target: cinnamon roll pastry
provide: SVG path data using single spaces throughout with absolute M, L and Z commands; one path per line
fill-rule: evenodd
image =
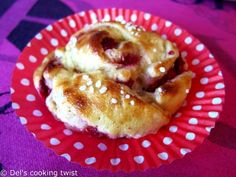
M 162 39 L 158 34 L 145 31 L 142 27 L 136 26 L 130 23 L 122 24 L 115 22 L 104 22 L 94 24 L 75 33 L 64 48 L 57 49 L 46 57 L 34 73 L 34 85 L 39 92 L 45 99 L 46 105 L 55 117 L 67 125 L 80 131 L 112 138 L 137 138 L 156 132 L 170 121 L 171 117 L 180 107 L 186 98 L 191 87 L 192 73 L 188 69 L 186 62 L 180 57 L 178 49 L 170 41 Z

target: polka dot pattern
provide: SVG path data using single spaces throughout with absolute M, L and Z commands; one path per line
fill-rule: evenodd
M 192 140 L 190 141 L 194 140 L 196 135 L 192 132 L 188 132 L 185 137 L 186 137 L 187 140 Z
M 145 148 L 148 148 L 151 144 L 151 142 L 147 140 L 145 140 L 142 142 L 142 146 Z
M 191 37 L 187 37 L 186 39 L 185 37 L 185 43 L 187 44 L 191 44 L 192 42 L 192 38 Z
M 84 145 L 80 142 L 76 142 L 75 144 L 74 142 L 74 147 L 78 150 L 80 150 L 84 148 Z
M 157 24 L 155 22 L 153 25 L 152 23 L 151 29 L 152 31 L 156 31 L 158 28 Z
M 182 32 L 183 31 L 179 28 L 175 29 L 174 33 L 176 36 L 180 36 Z
M 179 127 L 172 125 L 174 126 L 170 126 L 169 129 L 169 131 L 173 133 L 177 132 L 178 128 Z
M 26 100 L 31 102 L 34 101 L 35 101 L 35 96 L 31 94 L 29 94 L 26 96 Z
M 139 155 L 141 156 L 136 156 L 134 157 L 134 161 L 138 164 L 142 164 L 143 163 L 145 159 L 144 160 L 144 156 Z
M 35 63 L 37 60 L 37 58 L 35 56 L 31 55 L 29 56 L 29 60 L 31 63 Z
M 24 66 L 22 63 L 16 63 L 16 67 L 20 70 L 24 70 L 25 67 Z
M 27 44 L 27 49 L 16 63 L 16 68 L 13 75 L 13 80 L 11 89 L 12 103 L 12 107 L 18 115 L 21 124 L 31 128 L 34 121 L 34 127 L 33 134 L 37 137 L 45 137 L 42 141 L 60 155 L 68 160 L 78 162 L 83 166 L 91 166 L 99 169 L 104 168 L 115 170 L 131 171 L 139 169 L 143 170 L 149 167 L 150 157 L 154 163 L 160 165 L 171 162 L 177 158 L 182 157 L 193 150 L 210 132 L 219 116 L 220 112 L 216 111 L 221 109 L 224 99 L 224 89 L 225 87 L 221 72 L 217 64 L 213 55 L 208 50 L 205 45 L 200 42 L 193 36 L 181 28 L 169 21 L 157 18 L 148 13 L 140 13 L 136 11 L 128 10 L 119 10 L 115 12 L 112 10 L 102 10 L 101 13 L 96 10 L 76 14 L 61 20 L 54 25 L 49 25 L 35 36 L 35 40 L 31 41 Z M 35 69 L 42 61 L 45 56 L 52 52 L 53 48 L 63 45 L 65 41 L 69 39 L 72 31 L 78 30 L 80 24 L 87 27 L 100 19 L 104 21 L 110 21 L 112 18 L 124 24 L 125 20 L 136 23 L 140 23 L 139 17 L 143 16 L 142 24 L 148 31 L 160 32 L 162 38 L 167 39 L 174 42 L 177 47 L 181 45 L 180 55 L 187 60 L 190 69 L 194 74 L 193 84 L 186 101 L 178 112 L 173 117 L 170 124 L 153 135 L 149 135 L 144 138 L 134 139 L 123 139 L 114 141 L 107 138 L 101 139 L 97 139 L 93 137 L 88 138 L 84 135 L 76 132 L 67 128 L 61 123 L 57 121 L 49 114 L 44 102 L 38 95 L 33 85 L 32 73 Z M 209 125 L 204 124 L 202 120 L 207 120 Z M 126 166 L 127 158 L 130 164 Z M 82 158 L 75 158 L 81 155 Z M 175 137 L 183 137 L 177 139 Z
M 158 157 L 162 160 L 167 160 L 168 158 L 168 154 L 166 152 L 162 152 L 158 154 Z

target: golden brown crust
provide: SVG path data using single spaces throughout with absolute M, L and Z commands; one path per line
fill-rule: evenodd
M 184 72 L 173 79 L 167 82 L 156 89 L 155 94 L 156 100 L 164 110 L 165 110 L 171 115 L 175 113 L 183 103 L 187 96 L 191 87 L 192 75 L 192 73 L 190 72 Z
M 66 108 L 65 114 L 70 114 L 70 107 L 75 108 L 76 112 L 73 116 L 79 115 L 77 119 L 82 118 L 90 126 L 96 127 L 98 131 L 107 134 L 112 138 L 121 137 L 138 137 L 143 136 L 149 133 L 154 133 L 161 127 L 169 122 L 169 118 L 161 108 L 156 104 L 151 104 L 142 100 L 126 86 L 118 84 L 107 78 L 100 72 L 96 72 L 88 74 L 78 74 L 67 71 L 63 69 L 59 69 L 59 73 L 54 77 L 52 79 L 53 83 L 52 92 L 53 101 L 57 106 L 61 104 Z M 101 81 L 101 85 L 96 87 L 96 83 Z M 88 76 L 89 78 L 83 79 L 84 76 Z M 59 115 L 58 111 L 53 114 Z M 60 96 L 56 93 L 62 93 Z M 60 100 L 63 99 L 63 102 Z

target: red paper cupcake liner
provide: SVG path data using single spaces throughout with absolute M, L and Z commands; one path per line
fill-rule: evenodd
M 97 169 L 108 169 L 114 171 L 121 170 L 129 172 L 136 170 L 145 170 L 145 169 L 171 163 L 174 160 L 182 157 L 190 152 L 206 138 L 213 127 L 221 112 L 225 94 L 223 77 L 219 66 L 213 56 L 203 43 L 183 29 L 169 21 L 138 10 L 120 9 L 113 8 L 111 9 L 100 9 L 83 12 L 66 17 L 48 26 L 34 37 L 28 44 L 23 51 L 18 60 L 13 75 L 11 92 L 13 103 L 12 105 L 21 121 L 35 137 L 58 154 L 73 162 L 77 162 L 83 166 L 93 167 Z M 186 59 L 190 69 L 194 74 L 192 87 L 185 103 L 167 126 L 164 127 L 154 135 L 149 135 L 139 139 L 125 139 L 127 138 L 113 140 L 108 138 L 101 138 L 93 137 L 75 132 L 66 128 L 63 123 L 55 120 L 45 105 L 45 102 L 38 95 L 33 85 L 33 72 L 41 63 L 45 56 L 56 48 L 65 45 L 68 41 L 71 35 L 85 26 L 102 20 L 111 21 L 120 21 L 133 22 L 134 24 L 143 26 L 146 30 L 156 32 L 161 34 L 162 38 L 167 39 L 175 43 L 181 52 L 181 56 Z

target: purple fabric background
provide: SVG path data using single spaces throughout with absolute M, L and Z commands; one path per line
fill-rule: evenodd
M 44 26 L 56 20 L 59 16 L 55 16 L 56 12 L 52 11 L 62 8 L 55 3 L 55 6 L 45 6 L 42 12 L 36 12 L 38 16 L 31 15 L 26 13 L 37 3 L 35 0 L 7 0 L 0 2 L 0 106 L 0 162 L 5 170 L 24 170 L 28 171 L 33 170 L 78 170 L 78 176 L 87 177 L 113 176 L 160 177 L 170 177 L 174 176 L 179 177 L 197 177 L 201 176 L 208 177 L 231 177 L 236 176 L 236 120 L 235 116 L 236 94 L 236 50 L 235 46 L 236 38 L 236 6 L 232 3 L 224 3 L 223 10 L 216 9 L 215 4 L 211 1 L 207 0 L 200 4 L 188 3 L 194 1 L 186 0 L 177 1 L 165 0 L 150 0 L 140 1 L 128 0 L 78 1 L 66 0 L 61 1 L 68 9 L 63 12 L 62 16 L 67 12 L 77 12 L 94 8 L 117 7 L 137 9 L 157 15 L 170 20 L 186 29 L 200 39 L 212 52 L 216 57 L 222 69 L 225 80 L 226 90 L 226 100 L 223 111 L 219 120 L 208 138 L 193 152 L 182 159 L 174 161 L 172 164 L 163 166 L 157 169 L 149 169 L 143 172 L 138 171 L 128 174 L 121 172 L 98 171 L 94 169 L 81 167 L 80 165 L 69 162 L 65 159 L 54 154 L 54 152 L 45 147 L 41 142 L 36 141 L 32 135 L 21 125 L 17 117 L 10 107 L 10 101 L 9 88 L 11 84 L 11 74 L 14 68 L 17 58 L 21 51 L 19 49 L 23 42 L 24 37 L 31 33 L 31 29 L 25 28 L 23 32 L 16 30 L 16 34 L 20 36 L 9 35 L 23 19 L 28 21 L 40 23 Z M 12 5 L 1 14 L 1 8 L 5 7 L 10 1 L 12 1 Z M 54 13 L 54 17 L 50 17 L 50 11 Z

